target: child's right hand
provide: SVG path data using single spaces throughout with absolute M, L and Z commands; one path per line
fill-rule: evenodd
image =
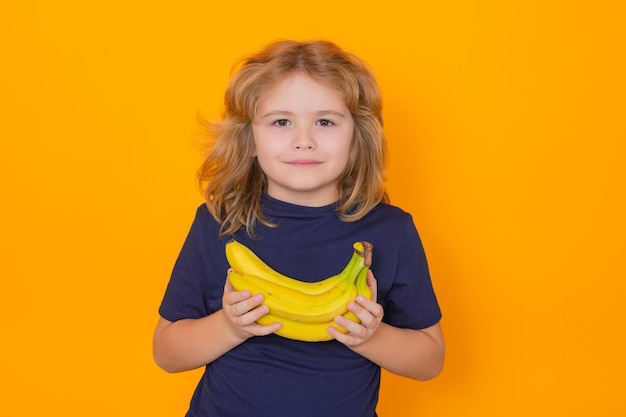
M 262 294 L 251 294 L 249 290 L 236 291 L 228 279 L 226 279 L 222 301 L 222 308 L 233 330 L 237 336 L 243 339 L 247 339 L 253 336 L 264 336 L 275 332 L 280 329 L 282 323 L 276 323 L 265 326 L 255 323 L 259 318 L 269 313 L 269 308 L 261 303 L 264 299 Z

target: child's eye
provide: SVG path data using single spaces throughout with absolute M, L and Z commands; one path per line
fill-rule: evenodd
M 289 121 L 286 119 L 280 119 L 273 122 L 273 125 L 281 127 L 284 127 L 289 125 Z
M 327 127 L 335 125 L 334 124 L 333 122 L 327 119 L 321 119 L 316 123 L 319 125 L 323 127 Z

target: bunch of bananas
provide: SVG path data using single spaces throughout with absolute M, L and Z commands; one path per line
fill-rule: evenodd
M 371 292 L 366 283 L 367 272 L 371 263 L 373 246 L 367 242 L 357 242 L 353 244 L 354 251 L 343 271 L 338 274 L 317 282 L 303 282 L 281 274 L 267 265 L 251 250 L 239 242 L 233 240 L 226 243 L 226 256 L 231 268 L 227 277 L 237 292 L 246 289 L 253 294 L 260 293 L 264 295 L 264 304 L 269 307 L 269 313 L 259 319 L 258 323 L 264 325 L 280 322 L 283 326 L 275 333 L 290 339 L 313 342 L 331 340 L 332 336 L 327 330 L 330 325 L 344 333 L 348 331 L 333 321 L 334 317 L 340 315 L 358 323 L 359 319 L 346 308 L 360 294 L 371 300 Z

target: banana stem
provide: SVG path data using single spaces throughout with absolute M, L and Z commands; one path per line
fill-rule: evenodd
M 363 257 L 364 261 L 364 265 L 368 267 L 371 266 L 372 262 L 373 245 L 371 243 L 364 241 L 360 242 L 363 246 L 363 251 L 358 251 L 357 249 L 357 254 L 362 257 Z

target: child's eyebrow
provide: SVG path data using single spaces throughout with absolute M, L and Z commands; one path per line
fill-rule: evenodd
M 261 116 L 261 118 L 265 118 L 283 116 L 293 116 L 294 114 L 295 113 L 285 110 L 271 110 Z
M 323 111 L 318 111 L 317 114 L 318 116 L 327 115 L 333 115 L 338 116 L 343 118 L 347 117 L 345 113 L 340 111 L 330 110 L 321 110 Z
M 286 110 L 271 110 L 261 116 L 261 118 L 280 117 L 286 116 L 293 117 L 296 113 Z M 314 113 L 317 116 L 332 115 L 344 118 L 348 116 L 343 112 L 335 110 L 321 110 Z

